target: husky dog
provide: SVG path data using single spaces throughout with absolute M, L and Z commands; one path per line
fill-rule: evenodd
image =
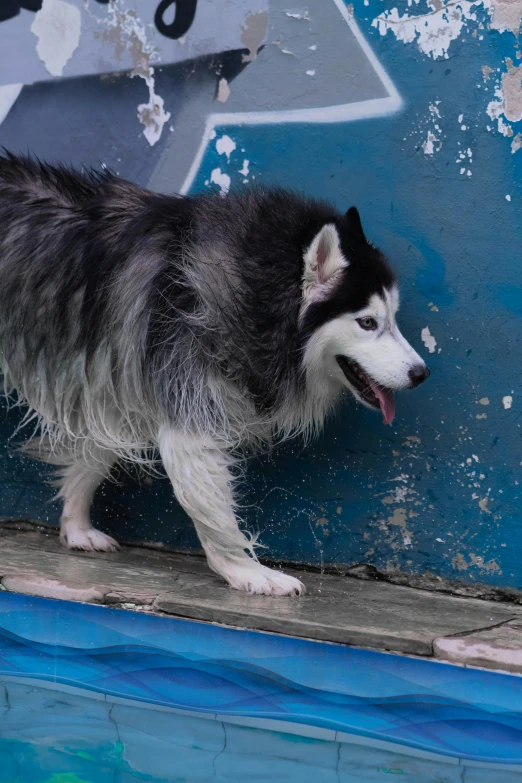
M 0 361 L 6 389 L 29 407 L 26 420 L 35 420 L 39 429 L 28 450 L 60 467 L 58 496 L 63 499 L 61 542 L 71 549 L 113 551 L 117 542 L 91 526 L 90 508 L 96 489 L 119 460 L 151 467 L 158 450 L 180 505 L 192 519 L 211 568 L 236 589 L 267 595 L 293 595 L 305 592 L 301 581 L 258 562 L 254 536 L 240 529 L 234 507 L 233 484 L 241 449 L 300 434 L 317 433 L 345 389 L 366 407 L 381 411 L 387 425 L 395 418 L 394 391 L 415 388 L 430 374 L 423 361 L 401 334 L 394 319 L 400 302 L 396 279 L 382 253 L 367 241 L 355 207 L 342 214 L 326 203 L 278 189 L 258 188 L 225 196 L 170 197 L 149 192 L 106 171 L 84 173 L 8 154 L 0 159 Z

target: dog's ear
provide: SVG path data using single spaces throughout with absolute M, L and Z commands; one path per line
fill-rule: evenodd
M 364 241 L 367 241 L 362 225 L 359 213 L 356 207 L 352 205 L 345 214 L 345 221 L 349 232 L 354 236 Z
M 305 267 L 304 272 L 304 284 L 305 288 L 319 284 L 325 283 L 348 264 L 341 251 L 339 235 L 334 224 L 328 223 L 316 234 L 304 256 Z

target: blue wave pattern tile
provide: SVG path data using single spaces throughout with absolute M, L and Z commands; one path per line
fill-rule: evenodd
M 30 677 L 78 686 L 100 693 L 202 713 L 286 721 L 341 731 L 446 755 L 487 762 L 522 763 L 522 678 L 341 646 L 244 631 L 99 607 L 24 597 L 0 592 L 0 674 Z

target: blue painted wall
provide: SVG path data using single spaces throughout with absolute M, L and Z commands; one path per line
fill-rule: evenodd
M 522 116 L 522 70 L 518 76 L 517 2 L 454 2 L 446 13 L 434 2 L 356 0 L 343 17 L 338 1 L 289 6 L 269 2 L 265 47 L 254 61 L 239 65 L 236 51 L 157 68 L 155 88 L 172 116 L 153 147 L 142 136 L 135 105 L 147 98 L 142 80 L 94 75 L 47 81 L 24 87 L 0 127 L 0 144 L 78 163 L 103 162 L 136 181 L 163 189 L 203 190 L 227 175 L 235 188 L 255 178 L 275 182 L 329 198 L 342 207 L 357 204 L 369 236 L 389 254 L 402 280 L 401 324 L 405 334 L 429 362 L 433 375 L 422 388 L 399 399 L 394 426 L 385 429 L 379 418 L 348 403 L 318 441 L 307 448 L 295 442 L 250 463 L 243 514 L 251 528 L 259 529 L 271 557 L 308 562 L 358 562 L 522 588 L 520 486 L 522 477 L 520 351 L 522 335 L 521 192 L 522 151 L 517 150 Z M 95 511 L 97 523 L 121 536 L 159 539 L 181 547 L 198 546 L 193 531 L 173 500 L 167 481 L 107 487 L 101 489 Z M 19 419 L 15 410 L 2 418 L 2 515 L 57 521 L 58 513 L 38 466 L 20 460 L 6 441 Z M 321 121 L 320 110 L 336 102 L 344 106 L 333 123 Z M 231 92 L 226 104 L 215 99 L 223 72 Z M 258 109 L 266 115 L 255 124 L 242 124 L 241 113 Z M 206 123 L 209 114 L 229 111 L 230 118 L 216 122 L 215 137 Z M 225 135 L 236 144 L 228 159 L 215 145 Z M 387 30 L 383 24 L 396 7 L 403 23 Z M 381 76 L 367 66 L 369 44 Z M 432 43 L 424 43 L 426 27 L 436 21 Z M 277 72 L 268 95 L 258 85 Z M 285 106 L 303 111 L 296 122 L 284 112 Z M 426 326 L 437 345 L 427 340 Z

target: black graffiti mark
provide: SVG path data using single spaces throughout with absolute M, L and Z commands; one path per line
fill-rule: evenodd
M 197 6 L 197 0 L 161 0 L 157 8 L 154 18 L 155 25 L 160 33 L 166 37 L 173 39 L 178 39 L 187 33 L 191 26 L 194 20 Z M 165 23 L 164 18 L 165 12 L 174 5 L 175 7 L 175 16 L 173 22 L 169 24 Z
M 18 15 L 21 8 L 35 12 L 41 9 L 42 5 L 42 0 L 0 0 L 0 22 L 10 19 Z

